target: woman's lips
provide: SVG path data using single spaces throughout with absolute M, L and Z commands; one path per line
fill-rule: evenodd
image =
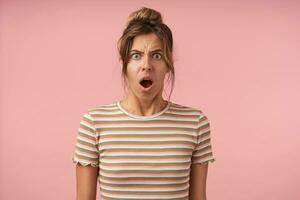
M 142 86 L 143 85 L 139 84 L 140 88 L 141 88 L 142 92 L 149 92 L 151 90 L 153 86 L 153 81 L 152 84 L 148 87 L 147 88 Z
M 145 75 L 139 79 L 139 83 L 138 83 L 141 89 L 141 91 L 147 93 L 145 92 L 150 92 L 152 88 L 154 83 L 152 77 L 149 75 Z M 146 79 L 147 81 L 147 82 L 145 81 Z M 150 80 L 151 84 L 149 82 Z
M 152 81 L 150 80 L 145 79 L 145 80 L 140 81 L 140 83 L 143 87 L 147 88 L 152 85 Z

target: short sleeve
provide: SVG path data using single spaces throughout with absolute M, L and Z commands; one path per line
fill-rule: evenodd
M 200 114 L 199 118 L 199 122 L 197 128 L 197 143 L 193 151 L 192 158 L 192 164 L 200 164 L 205 165 L 209 163 L 210 162 L 214 162 L 215 160 L 212 149 L 211 139 L 210 130 L 210 125 L 209 121 L 205 115 L 201 114 Z
M 74 154 L 72 158 L 73 163 L 78 164 L 78 163 L 84 166 L 90 165 L 94 167 L 99 167 L 99 159 L 98 142 L 95 125 L 94 126 L 94 121 L 92 117 L 89 113 L 90 112 L 85 112 L 81 118 L 79 128 L 78 128 L 76 141 L 75 150 Z

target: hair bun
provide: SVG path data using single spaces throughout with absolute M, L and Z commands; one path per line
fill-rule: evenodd
M 128 16 L 127 25 L 134 21 L 154 21 L 156 22 L 163 23 L 162 17 L 160 13 L 160 12 L 157 11 L 153 9 L 145 7 L 142 7 L 142 8 L 138 10 L 133 12 Z

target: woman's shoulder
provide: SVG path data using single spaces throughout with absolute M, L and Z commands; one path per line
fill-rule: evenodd
M 172 109 L 180 112 L 193 113 L 200 115 L 204 115 L 204 113 L 200 107 L 199 106 L 184 104 L 176 102 L 172 102 L 171 105 L 172 105 L 171 107 Z
M 88 108 L 87 111 L 90 115 L 102 113 L 109 113 L 113 111 L 117 110 L 117 103 L 116 101 L 114 102 L 108 103 L 104 103 L 95 105 Z

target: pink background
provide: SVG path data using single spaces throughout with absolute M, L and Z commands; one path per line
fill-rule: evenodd
M 118 60 L 116 44 L 125 25 L 128 14 L 142 6 L 148 6 L 158 10 L 163 14 L 165 23 L 173 30 L 176 76 L 176 83 L 172 101 L 201 109 L 206 113 L 211 122 L 212 141 L 216 162 L 209 165 L 207 185 L 207 196 L 209 200 L 283 200 L 293 200 L 300 199 L 299 187 L 300 183 L 300 130 L 299 126 L 300 100 L 300 1 L 188 1 L 177 3 L 170 1 L 52 1 L 31 1 L 1 0 L 0 5 L 0 110 L 0 200 L 30 200 L 58 200 L 75 199 L 75 167 L 71 161 L 74 149 L 77 130 L 82 113 L 92 106 L 109 103 L 124 98 L 120 75 L 121 65 Z

